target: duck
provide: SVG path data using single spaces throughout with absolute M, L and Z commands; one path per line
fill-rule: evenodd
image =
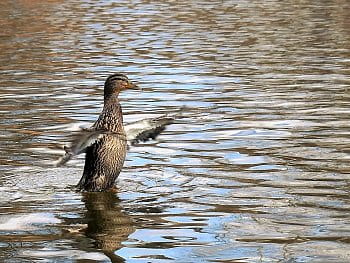
M 94 124 L 89 128 L 83 128 L 76 134 L 70 144 L 63 147 L 65 153 L 56 163 L 56 167 L 62 166 L 74 157 L 85 152 L 85 162 L 82 176 L 77 186 L 78 191 L 91 192 L 102 192 L 111 190 L 115 188 L 115 182 L 123 167 L 127 152 L 129 148 L 141 142 L 145 142 L 152 139 L 156 139 L 159 134 L 165 130 L 168 125 L 173 124 L 176 117 L 165 115 L 155 118 L 144 119 L 124 125 L 122 109 L 118 96 L 123 90 L 139 88 L 124 74 L 120 73 L 116 73 L 109 76 L 104 83 L 104 105 L 102 111 Z

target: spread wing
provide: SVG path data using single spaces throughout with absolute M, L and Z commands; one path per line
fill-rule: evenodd
M 174 122 L 174 117 L 163 116 L 156 118 L 145 119 L 128 124 L 124 127 L 126 135 L 118 133 L 98 130 L 92 129 L 82 129 L 74 134 L 71 142 L 68 146 L 64 146 L 65 153 L 55 164 L 56 167 L 61 166 L 65 164 L 75 156 L 86 152 L 87 148 L 94 144 L 98 140 L 102 138 L 106 134 L 124 137 L 128 142 L 128 146 L 132 146 L 140 142 L 145 142 L 151 139 L 155 139 L 168 125 Z
M 73 135 L 73 139 L 69 145 L 70 146 L 64 146 L 65 153 L 64 154 L 56 163 L 56 167 L 64 165 L 66 163 L 76 155 L 78 155 L 86 151 L 86 149 L 90 146 L 98 139 L 101 134 L 95 131 L 90 131 L 87 129 L 85 129 L 78 132 Z
M 147 141 L 151 139 L 155 139 L 169 124 L 173 123 L 175 119 L 173 117 L 161 116 L 162 117 L 146 119 L 138 121 L 125 125 L 124 129 L 125 129 L 126 136 L 129 146 L 134 145 L 138 143 Z
M 55 165 L 58 167 L 63 165 L 73 158 L 75 156 L 86 152 L 87 148 L 94 144 L 97 140 L 101 139 L 105 134 L 112 134 L 116 136 L 121 136 L 125 138 L 126 137 L 122 134 L 111 132 L 98 130 L 88 129 L 83 129 L 75 134 L 74 133 L 73 139 L 69 145 L 70 146 L 64 146 L 63 148 L 65 151 L 64 155 L 57 161 Z

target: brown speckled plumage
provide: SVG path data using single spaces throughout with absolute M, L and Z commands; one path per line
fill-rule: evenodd
M 125 89 L 136 87 L 128 79 L 124 74 L 114 74 L 107 78 L 104 88 L 104 107 L 97 120 L 91 128 L 83 129 L 75 135 L 69 146 L 64 146 L 65 154 L 57 161 L 56 166 L 61 166 L 68 162 L 73 157 L 82 153 L 86 153 L 84 170 L 83 175 L 77 186 L 80 191 L 105 191 L 113 187 L 116 179 L 122 169 L 128 147 L 130 147 L 140 142 L 144 142 L 150 139 L 155 139 L 169 124 L 173 123 L 174 118 L 167 115 L 155 118 L 140 120 L 129 124 L 124 127 L 123 122 L 122 110 L 118 98 L 119 92 Z
M 117 177 L 122 169 L 126 154 L 127 148 L 127 143 L 123 123 L 122 110 L 118 98 L 119 93 L 121 90 L 134 87 L 134 85 L 129 81 L 125 75 L 119 74 L 115 74 L 106 79 L 104 90 L 104 108 L 98 119 L 92 127 L 91 130 L 103 131 L 108 133 L 102 134 L 91 146 L 87 147 L 84 170 L 83 175 L 78 184 L 79 190 L 90 191 L 104 191 L 112 188 Z

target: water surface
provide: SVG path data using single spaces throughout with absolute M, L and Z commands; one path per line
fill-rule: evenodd
M 346 1 L 181 1 L 43 1 L 5 1 L 0 2 L 0 101 L 0 261 L 8 262 L 350 262 L 349 131 L 350 8 Z M 122 71 L 144 88 L 140 91 L 126 91 L 121 96 L 125 122 L 184 111 L 181 120 L 171 126 L 156 140 L 134 147 L 128 154 L 125 166 L 117 182 L 118 191 L 114 193 L 76 193 L 74 187 L 82 175 L 83 155 L 59 169 L 49 165 L 61 155 L 59 148 L 80 125 L 87 125 L 95 121 L 102 107 L 103 83 L 108 74 Z

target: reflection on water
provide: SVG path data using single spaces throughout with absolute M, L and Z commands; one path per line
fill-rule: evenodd
M 0 2 L 0 20 L 2 27 L 0 35 L 0 101 L 0 261 L 9 262 L 57 261 L 142 262 L 349 262 L 349 188 L 349 109 L 350 23 L 348 2 L 341 0 L 317 1 L 175 1 L 63 1 L 5 1 Z M 58 146 L 68 140 L 70 133 L 80 125 L 94 122 L 102 106 L 102 83 L 108 74 L 121 71 L 143 87 L 143 91 L 126 91 L 121 96 L 126 122 L 178 111 L 183 106 L 186 110 L 181 120 L 172 126 L 157 140 L 132 148 L 128 154 L 125 166 L 118 180 L 117 193 L 77 194 L 73 189 L 82 174 L 83 157 L 77 158 L 64 167 L 56 168 L 49 166 L 61 153 Z
M 122 209 L 119 205 L 119 201 L 115 194 L 111 193 L 86 193 L 83 198 L 87 211 L 86 217 L 88 221 L 86 230 L 85 231 L 86 236 L 95 240 L 95 244 L 96 248 L 100 249 L 114 262 L 124 262 L 122 258 L 114 254 L 115 251 L 123 247 L 122 242 L 127 241 L 129 235 L 134 232 L 133 221 L 120 210 Z

